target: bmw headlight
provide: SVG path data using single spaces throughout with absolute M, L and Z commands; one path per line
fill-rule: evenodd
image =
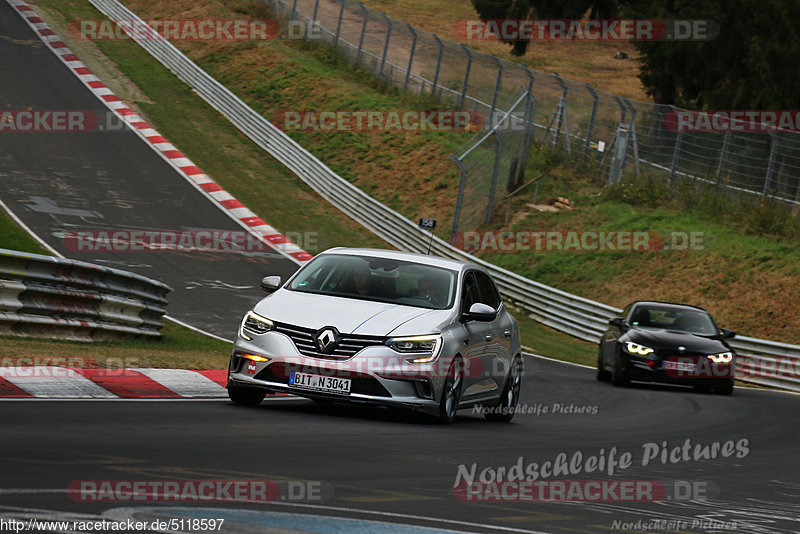
M 654 353 L 654 349 L 641 345 L 631 341 L 626 341 L 624 345 L 627 351 L 628 352 L 635 355 L 644 356 Z
M 412 363 L 428 363 L 436 359 L 441 345 L 441 335 L 425 335 L 419 336 L 391 338 L 386 341 L 386 345 L 398 352 L 402 354 L 418 354 L 419 357 L 407 360 Z
M 261 335 L 266 333 L 273 329 L 274 323 L 265 317 L 259 315 L 252 311 L 247 312 L 242 320 L 239 330 L 239 336 L 249 341 L 253 339 L 249 334 L 256 335 Z
M 724 352 L 722 353 L 714 354 L 706 356 L 713 362 L 716 363 L 730 363 L 733 359 L 733 352 Z

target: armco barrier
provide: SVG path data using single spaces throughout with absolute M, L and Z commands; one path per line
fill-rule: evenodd
M 161 337 L 162 319 L 167 303 L 166 296 L 171 290 L 167 285 L 137 274 L 80 261 L 0 249 L 0 334 L 92 341 L 110 338 L 141 336 L 156 338 Z
M 166 40 L 133 36 L 134 40 L 252 140 L 283 164 L 331 204 L 398 249 L 423 253 L 428 250 L 430 234 L 405 217 L 382 204 L 339 176 L 302 147 L 242 101 Z M 617 308 L 570 294 L 526 278 L 491 264 L 453 247 L 434 236 L 431 250 L 434 254 L 455 259 L 472 261 L 486 267 L 497 281 L 503 295 L 531 317 L 555 329 L 587 341 L 597 341 L 609 319 L 621 311 Z M 800 346 L 743 337 L 735 339 L 734 346 L 744 357 L 782 357 L 794 362 L 800 361 Z M 115 0 L 90 0 L 93 5 L 112 20 L 136 20 L 138 24 L 145 25 L 138 16 Z M 800 391 L 800 385 L 796 377 L 760 371 L 744 378 L 751 382 L 782 387 Z

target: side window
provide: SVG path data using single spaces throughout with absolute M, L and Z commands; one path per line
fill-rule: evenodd
M 500 297 L 495 285 L 488 275 L 479 271 L 475 271 L 475 276 L 477 280 L 480 291 L 480 302 L 488 305 L 496 310 L 499 308 L 500 302 Z
M 473 272 L 469 272 L 465 274 L 464 283 L 462 303 L 462 310 L 467 311 L 475 303 L 480 301 L 480 297 L 479 288 Z
M 634 303 L 631 303 L 626 306 L 622 312 L 621 317 L 622 315 L 623 319 L 628 320 L 633 304 Z

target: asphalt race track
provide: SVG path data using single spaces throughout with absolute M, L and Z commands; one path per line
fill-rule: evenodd
M 159 155 L 133 132 L 126 128 L 122 131 L 65 132 L 3 132 L 0 144 L 0 199 L 30 228 L 53 248 L 68 257 L 133 271 L 165 282 L 175 290 L 169 296 L 168 314 L 178 319 L 228 339 L 232 338 L 242 314 L 263 295 L 258 285 L 262 277 L 272 273 L 286 276 L 297 269 L 297 264 L 274 252 L 243 254 L 227 252 L 202 254 L 187 252 L 77 252 L 68 249 L 63 235 L 71 231 L 148 230 L 243 230 L 236 223 L 186 181 Z M 90 110 L 104 117 L 109 111 L 53 54 L 6 2 L 0 4 L 0 99 L 4 110 Z
M 0 435 L 0 518 L 99 517 L 227 518 L 224 532 L 266 532 L 264 525 L 280 525 L 310 532 L 335 532 L 335 520 L 324 518 L 318 527 L 309 526 L 306 514 L 396 523 L 467 532 L 614 532 L 614 522 L 686 521 L 685 528 L 647 530 L 651 532 L 797 532 L 800 528 L 800 469 L 796 460 L 796 431 L 800 410 L 795 395 L 739 388 L 731 398 L 673 388 L 645 386 L 623 389 L 596 382 L 591 370 L 526 357 L 526 371 L 520 412 L 511 424 L 491 423 L 468 410 L 461 413 L 453 426 L 441 426 L 420 418 L 374 409 L 319 405 L 294 398 L 269 399 L 257 408 L 238 407 L 226 401 L 98 401 L 76 402 L 7 401 L 0 404 L 4 415 Z M 659 502 L 551 503 L 529 502 L 461 502 L 452 493 L 459 466 L 477 463 L 477 470 L 513 466 L 521 456 L 525 465 L 554 460 L 558 454 L 608 455 L 612 447 L 632 454 L 632 465 L 615 473 L 616 480 L 655 480 L 671 487 L 699 487 L 705 494 L 691 500 L 678 500 L 687 494 Z M 310 494 L 285 492 L 272 503 L 179 503 L 75 502 L 65 491 L 74 480 L 267 480 L 294 484 Z M 660 455 L 642 468 L 643 452 L 654 445 L 681 446 L 688 438 L 693 446 L 746 440 L 746 456 L 661 463 Z M 689 525 L 702 519 L 724 522 L 729 528 L 716 530 Z M 602 480 L 611 477 L 581 472 L 566 478 Z M 343 532 L 381 531 L 370 522 L 364 531 L 351 524 Z
M 425 532 L 800 532 L 800 464 L 797 460 L 797 430 L 800 411 L 797 395 L 738 387 L 732 397 L 703 394 L 688 389 L 642 385 L 622 389 L 596 381 L 592 370 L 527 356 L 520 411 L 511 424 L 490 423 L 471 410 L 462 411 L 453 426 L 442 426 L 420 417 L 378 409 L 325 405 L 288 397 L 269 398 L 256 408 L 237 407 L 223 398 L 203 400 L 3 400 L 0 409 L 0 530 L 14 530 L 9 521 L 24 521 L 22 531 L 99 532 L 74 526 L 27 528 L 31 520 L 99 521 L 103 519 L 165 522 L 165 526 L 145 530 L 164 532 L 210 532 L 192 526 L 191 520 L 223 520 L 221 532 Z M 176 289 L 170 296 L 170 315 L 225 337 L 231 337 L 241 313 L 261 296 L 257 281 L 265 274 L 289 274 L 297 265 L 278 254 L 201 256 L 175 253 L 79 254 L 65 248 L 63 233 L 77 229 L 240 229 L 232 220 L 211 204 L 132 132 L 56 133 L 5 133 L 0 134 L 0 199 L 37 234 L 66 256 L 126 268 L 164 281 Z M 0 2 L 0 101 L 6 109 L 105 110 L 36 37 L 5 2 Z M 612 490 L 602 503 L 588 496 L 568 503 L 516 499 L 507 485 L 497 501 L 466 500 L 453 486 L 470 473 L 492 480 L 502 469 L 504 478 L 535 473 L 541 481 L 588 481 L 594 484 L 644 480 L 666 491 L 660 499 L 616 499 Z M 199 502 L 184 491 L 181 500 L 126 501 L 118 494 L 98 494 L 101 500 L 82 500 L 74 488 L 111 481 L 162 483 L 194 481 L 254 481 L 268 481 L 274 491 L 266 498 Z M 562 466 L 558 475 L 546 471 L 551 464 Z

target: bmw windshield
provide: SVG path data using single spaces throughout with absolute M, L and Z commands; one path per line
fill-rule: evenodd
M 446 309 L 452 307 L 455 298 L 456 272 L 434 266 L 391 259 L 346 255 L 327 254 L 316 257 L 292 279 L 287 288 L 292 291 L 390 303 L 432 309 Z
M 691 333 L 699 335 L 714 335 L 718 333 L 717 328 L 709 314 L 702 311 L 658 306 L 637 306 L 631 314 L 630 325 L 639 327 L 672 330 Z

